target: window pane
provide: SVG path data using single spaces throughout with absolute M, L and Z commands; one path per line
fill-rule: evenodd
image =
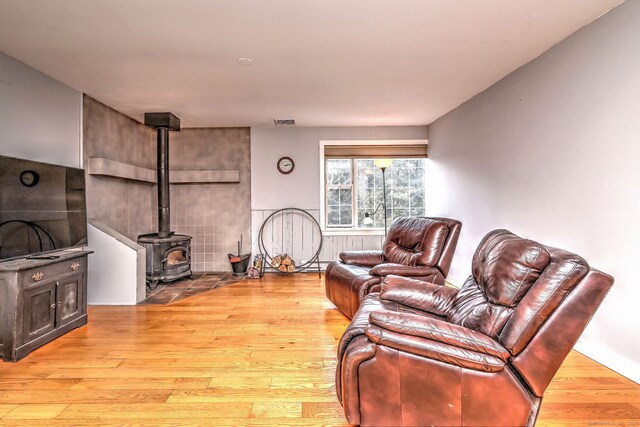
M 340 196 L 339 197 L 340 205 L 347 205 L 351 206 L 352 202 L 352 193 L 351 189 L 340 189 L 339 192 Z
M 328 159 L 326 162 L 326 179 L 327 185 L 352 185 L 351 168 L 351 159 Z
M 339 211 L 339 207 L 335 207 L 329 206 L 327 210 L 327 224 L 330 225 L 340 225 Z
M 404 208 L 400 208 L 398 209 L 394 209 L 393 212 L 393 218 L 405 217 L 409 216 L 409 209 Z
M 413 159 L 411 167 L 411 171 L 410 186 L 415 188 L 417 187 L 424 188 L 424 164 L 418 164 L 417 159 Z M 424 163 L 424 161 L 421 162 Z
M 355 161 L 358 163 L 356 165 L 358 177 L 359 185 L 362 186 L 371 187 L 373 184 L 373 180 L 377 169 L 374 165 L 373 160 L 364 160 L 360 159 Z
M 388 200 L 388 202 L 391 202 L 393 208 L 400 207 L 398 208 L 405 207 L 409 207 L 410 199 L 410 189 L 406 187 L 396 187 L 390 196 L 392 200 Z
M 352 223 L 352 210 L 350 206 L 348 207 L 341 207 L 340 210 L 340 225 L 351 225 Z
M 425 209 L 423 208 L 411 208 L 410 211 L 410 216 L 412 217 L 425 216 Z
M 328 190 L 328 195 L 327 202 L 329 206 L 339 206 L 339 197 L 340 189 L 331 188 L 329 189 Z
M 358 209 L 365 209 L 372 212 L 375 208 L 374 197 L 374 191 L 367 189 L 358 191 Z
M 412 208 L 424 208 L 425 205 L 424 196 L 425 191 L 424 188 L 412 188 L 411 191 L 411 195 L 410 204 Z

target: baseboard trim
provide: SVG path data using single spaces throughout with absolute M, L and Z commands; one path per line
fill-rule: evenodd
M 616 353 L 611 351 L 603 346 L 592 341 L 580 340 L 573 348 L 580 353 L 618 373 L 629 379 L 637 384 L 640 384 L 640 364 L 621 356 Z

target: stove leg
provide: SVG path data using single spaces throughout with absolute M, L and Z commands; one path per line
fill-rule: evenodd
M 147 284 L 150 290 L 155 290 L 157 288 L 158 282 L 157 280 L 150 280 L 152 281 L 148 281 Z

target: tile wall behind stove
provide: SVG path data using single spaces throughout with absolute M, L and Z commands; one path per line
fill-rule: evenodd
M 171 170 L 238 169 L 240 174 L 240 183 L 194 184 L 174 184 L 170 185 L 171 209 L 171 230 L 192 236 L 192 269 L 197 272 L 227 271 L 231 270 L 227 254 L 237 252 L 237 243 L 242 233 L 244 237 L 243 252 L 249 252 L 251 245 L 251 230 L 250 143 L 250 128 L 190 128 L 170 133 L 170 160 Z M 157 217 L 157 212 L 153 212 L 154 222 Z

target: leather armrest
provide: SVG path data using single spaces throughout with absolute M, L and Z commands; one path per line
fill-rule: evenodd
M 504 362 L 510 357 L 510 352 L 492 338 L 482 333 L 443 320 L 421 316 L 417 314 L 378 310 L 370 313 L 369 318 L 370 324 L 389 331 L 406 336 L 423 338 L 431 341 L 485 355 L 494 357 Z
M 398 308 L 397 304 L 390 302 L 384 302 L 378 299 L 376 294 L 369 294 L 362 300 L 358 310 L 353 317 L 350 323 L 342 335 L 339 342 L 337 352 L 338 360 L 342 360 L 344 354 L 351 341 L 359 336 L 364 336 L 366 327 L 369 325 L 369 316 L 371 312 L 382 310 L 397 310 Z
M 401 334 L 375 326 L 370 326 L 365 329 L 365 334 L 369 340 L 375 344 L 391 348 L 418 356 L 461 367 L 486 372 L 497 372 L 504 369 L 505 361 L 488 354 L 469 350 L 444 343 L 414 336 Z
M 394 302 L 441 316 L 447 316 L 449 310 L 459 289 L 434 284 L 419 280 L 390 275 L 385 278 L 382 284 L 380 295 L 380 299 Z
M 380 264 L 384 262 L 384 256 L 382 251 L 347 251 L 339 254 L 339 257 L 342 262 L 346 264 L 366 266 L 371 267 Z
M 370 274 L 378 276 L 384 276 L 393 275 L 411 277 L 417 277 L 431 275 L 434 271 L 434 267 L 420 266 L 408 266 L 403 264 L 387 263 L 383 263 L 377 265 L 371 269 Z

